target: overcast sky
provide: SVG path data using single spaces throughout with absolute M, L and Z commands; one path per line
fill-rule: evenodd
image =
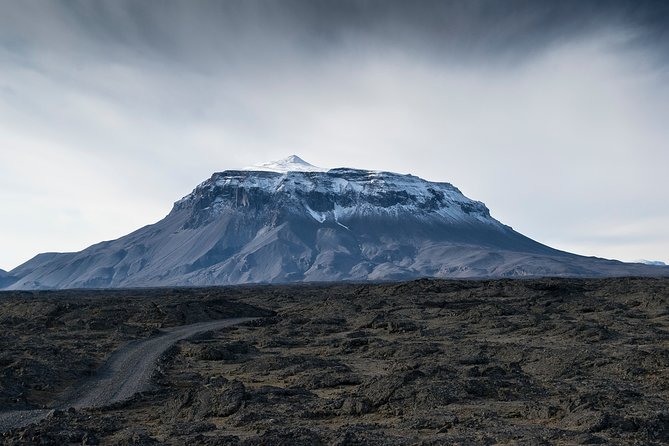
M 496 218 L 531 238 L 560 249 L 607 258 L 669 260 L 669 3 L 662 1 L 388 1 L 309 0 L 165 1 L 0 1 L 0 268 L 12 269 L 41 251 L 78 251 L 93 243 L 116 238 L 162 218 L 176 201 L 215 172 L 296 154 L 319 167 L 356 167 L 410 173 L 432 180 L 452 182 L 471 198 L 485 202 Z

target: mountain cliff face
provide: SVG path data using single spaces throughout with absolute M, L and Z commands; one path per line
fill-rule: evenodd
M 661 274 L 662 269 L 578 256 L 549 248 L 521 235 L 493 218 L 484 204 L 467 198 L 452 184 L 429 182 L 410 175 L 344 168 L 327 170 L 316 168 L 294 156 L 276 163 L 269 163 L 242 170 L 232 170 L 216 173 L 175 204 L 171 212 L 160 222 L 147 226 L 117 240 L 99 243 L 77 253 L 55 253 L 41 254 L 10 272 L 17 279 L 9 288 L 50 288 L 206 285 L 308 281 L 368 280 L 389 280 L 428 276 L 439 277 L 598 276 L 602 275 Z

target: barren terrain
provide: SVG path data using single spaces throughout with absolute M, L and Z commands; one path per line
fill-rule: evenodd
M 242 325 L 214 330 L 176 344 L 160 360 L 150 389 L 112 406 L 55 410 L 37 424 L 3 432 L 3 444 L 194 444 L 212 445 L 423 444 L 622 444 L 657 445 L 669 443 L 669 280 L 624 278 L 595 280 L 547 279 L 540 280 L 452 281 L 421 280 L 394 284 L 355 284 L 182 289 L 0 293 L 0 411 L 57 408 L 75 388 L 103 371 L 99 366 L 128 342 L 155 337 L 161 329 L 235 317 L 260 317 Z

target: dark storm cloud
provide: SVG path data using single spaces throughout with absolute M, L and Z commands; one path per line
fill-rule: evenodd
M 425 0 L 315 0 L 139 1 L 84 1 L 63 0 L 52 2 L 3 2 L 2 44 L 21 47 L 47 38 L 53 51 L 97 50 L 91 56 L 114 58 L 121 51 L 148 58 L 160 56 L 203 65 L 247 63 L 257 57 L 283 56 L 296 49 L 316 57 L 345 44 L 348 50 L 355 51 L 357 45 L 394 47 L 419 53 L 436 61 L 521 61 L 553 45 L 612 27 L 627 31 L 632 35 L 626 43 L 651 47 L 663 61 L 669 54 L 669 1 L 524 0 L 489 1 L 475 0 L 447 1 Z M 53 35 L 54 27 L 61 27 L 57 34 Z M 100 53 L 100 43 L 106 45 Z
M 505 57 L 520 58 L 529 56 L 557 42 L 576 38 L 609 27 L 625 28 L 636 35 L 640 44 L 651 44 L 666 52 L 669 20 L 669 3 L 663 1 L 567 0 L 558 1 L 528 0 L 487 1 L 477 0 L 445 1 L 431 0 L 413 1 L 298 1 L 286 2 L 286 13 L 299 18 L 311 35 L 318 37 L 325 43 L 336 41 L 343 31 L 375 37 L 385 42 L 408 43 L 418 50 L 423 49 L 440 56 L 473 58 L 486 57 Z

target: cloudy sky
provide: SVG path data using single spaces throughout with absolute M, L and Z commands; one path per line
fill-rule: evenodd
M 455 184 L 468 196 L 486 203 L 496 218 L 540 242 L 577 253 L 624 260 L 649 259 L 669 261 L 669 3 L 661 1 L 476 1 L 307 0 L 151 1 L 62 1 L 0 0 L 0 268 L 11 269 L 40 252 L 79 250 L 97 241 L 113 239 L 162 218 L 176 201 L 216 171 L 282 158 L 294 153 L 321 167 L 345 166 L 395 171 Z

